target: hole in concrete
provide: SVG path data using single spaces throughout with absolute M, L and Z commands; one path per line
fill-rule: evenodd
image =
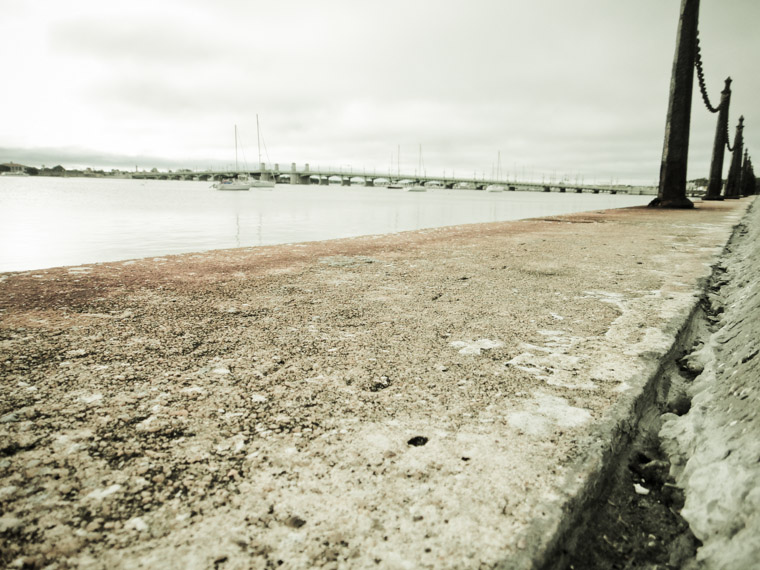
M 691 405 L 691 398 L 684 392 L 677 392 L 668 399 L 666 410 L 679 416 L 682 416 L 689 412 Z
M 285 521 L 286 525 L 292 528 L 299 528 L 305 525 L 306 521 L 297 516 L 292 516 Z
M 413 446 L 423 446 L 428 442 L 428 438 L 423 436 L 416 436 L 412 438 L 407 442 L 407 444 Z

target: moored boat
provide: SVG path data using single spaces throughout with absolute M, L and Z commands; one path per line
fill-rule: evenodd
M 273 189 L 276 184 L 274 180 L 262 179 L 252 179 L 250 187 L 252 188 L 265 189 L 270 188 L 268 189 Z
M 484 189 L 488 192 L 501 192 L 505 191 L 505 187 L 503 185 L 496 183 L 490 184 Z M 498 181 L 501 177 L 500 152 L 499 150 L 497 156 L 496 178 Z
M 259 179 L 253 179 L 251 186 L 252 188 L 261 189 L 273 189 L 276 184 L 273 171 L 265 174 L 269 177 L 265 178 L 264 179 L 265 173 L 263 168 Z M 263 166 L 261 151 L 261 139 L 259 121 L 258 113 L 256 116 L 257 132 L 257 141 L 259 164 Z
M 250 177 L 246 174 L 236 174 L 235 178 L 223 178 L 211 186 L 216 190 L 235 191 L 246 191 L 250 189 L 251 185 Z M 238 167 L 238 155 L 237 150 L 238 144 L 237 127 L 235 124 L 235 133 L 234 137 L 235 145 L 235 170 L 237 173 Z
M 233 191 L 246 191 L 250 189 L 251 185 L 251 181 L 247 174 L 240 174 L 234 178 L 224 178 L 213 184 L 212 187 L 218 190 Z
M 415 181 L 412 184 L 405 186 L 404 190 L 408 192 L 426 192 L 427 189 L 423 183 Z M 419 174 L 424 176 L 425 172 L 422 157 L 422 149 L 420 143 L 419 148 Z

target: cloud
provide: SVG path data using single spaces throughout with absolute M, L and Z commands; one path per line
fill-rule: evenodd
M 260 116 L 269 156 L 278 162 L 351 163 L 359 167 L 386 169 L 400 144 L 403 159 L 415 165 L 418 145 L 422 144 L 427 167 L 438 170 L 489 171 L 499 150 L 510 170 L 584 172 L 651 181 L 658 173 L 679 5 L 655 0 L 623 3 L 600 0 L 492 0 L 437 2 L 431 0 L 370 2 L 283 0 L 276 2 L 225 0 L 134 0 L 126 4 L 77 0 L 64 3 L 41 0 L 27 3 L 12 3 L 0 28 L 0 53 L 5 54 L 4 68 L 21 86 L 4 92 L 6 116 L 0 144 L 7 148 L 81 148 L 85 157 L 155 157 L 156 163 L 186 160 L 191 163 L 229 160 L 232 126 L 238 125 L 249 157 L 257 155 L 255 135 L 256 115 Z M 760 14 L 760 4 L 744 0 L 729 4 L 703 1 L 701 31 L 708 88 L 716 101 L 726 75 L 735 78 L 732 125 L 741 112 L 747 117 L 749 147 L 760 143 L 759 110 L 754 94 L 760 86 L 760 77 L 754 71 L 757 43 L 750 22 Z M 695 100 L 690 173 L 707 170 L 714 120 Z
M 196 66 L 200 63 L 221 60 L 225 54 L 224 44 L 220 44 L 211 34 L 196 35 L 190 28 L 167 26 L 165 20 L 153 21 L 139 21 L 120 20 L 106 22 L 98 18 L 93 18 L 66 22 L 53 30 L 50 38 L 52 48 L 61 53 L 75 57 L 100 61 L 106 67 L 117 67 L 129 72 L 153 68 Z

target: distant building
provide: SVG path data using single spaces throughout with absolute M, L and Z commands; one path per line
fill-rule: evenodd
M 9 163 L 0 164 L 0 170 L 3 174 L 7 173 L 13 175 L 24 175 L 29 167 L 15 163 L 11 162 Z

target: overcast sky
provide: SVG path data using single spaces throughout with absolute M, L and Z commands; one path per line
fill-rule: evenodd
M 560 178 L 657 184 L 681 0 L 129 0 L 0 0 L 0 59 L 3 75 L 0 162 L 114 168 L 221 168 L 234 163 L 234 124 L 238 127 L 247 164 L 257 163 L 256 118 L 259 114 L 268 160 L 282 164 L 351 165 L 354 170 L 396 171 L 399 146 L 402 172 L 416 170 L 420 144 L 426 173 L 491 174 L 500 152 L 502 172 L 520 178 Z M 760 152 L 760 0 L 701 0 L 700 33 L 708 90 L 717 106 L 725 77 L 732 76 L 731 138 L 739 113 L 745 116 L 747 146 Z M 695 80 L 689 178 L 707 176 L 716 120 L 702 105 Z

